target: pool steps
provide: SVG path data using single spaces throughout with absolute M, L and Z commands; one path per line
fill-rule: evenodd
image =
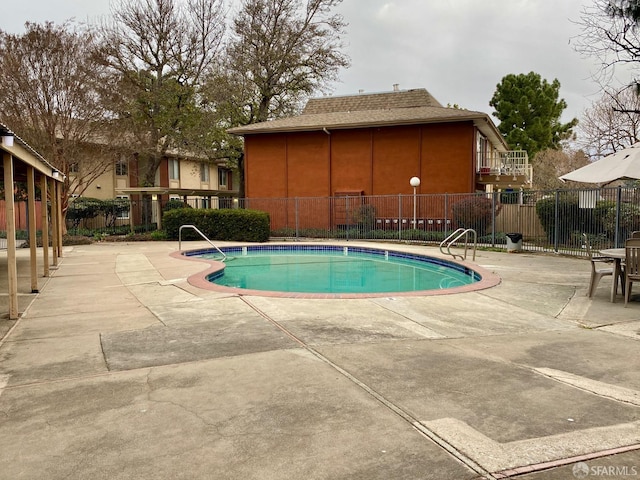
M 470 228 L 465 229 L 463 228 L 458 228 L 440 243 L 440 252 L 444 254 L 452 256 L 454 259 L 458 257 L 462 260 L 466 260 L 469 240 L 469 234 L 473 234 L 473 261 L 475 261 L 477 242 L 477 234 L 475 230 Z M 451 246 L 460 240 L 464 236 L 464 255 L 453 253 L 450 250 Z M 444 249 L 446 246 L 446 252 Z

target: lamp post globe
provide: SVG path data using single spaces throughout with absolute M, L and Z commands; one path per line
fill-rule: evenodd
M 410 184 L 413 188 L 413 229 L 417 229 L 416 216 L 416 189 L 420 184 L 420 179 L 415 176 L 410 179 Z

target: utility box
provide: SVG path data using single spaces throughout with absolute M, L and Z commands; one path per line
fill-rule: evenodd
M 517 252 L 522 251 L 522 243 L 523 235 L 520 233 L 507 233 L 506 237 L 507 252 Z

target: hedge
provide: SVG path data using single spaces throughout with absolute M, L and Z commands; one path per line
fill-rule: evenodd
M 211 240 L 232 241 L 265 242 L 269 240 L 270 232 L 270 219 L 268 213 L 256 210 L 236 209 L 206 209 L 180 208 L 166 211 L 163 215 L 163 227 L 168 239 L 178 240 L 181 225 L 194 225 Z M 203 239 L 192 229 L 184 229 L 182 233 L 182 240 L 199 240 Z
M 562 244 L 571 243 L 572 236 L 581 233 L 600 234 L 611 240 L 614 239 L 616 227 L 616 218 L 619 213 L 621 238 L 627 238 L 636 225 L 640 222 L 640 208 L 630 203 L 623 203 L 619 206 L 614 202 L 605 200 L 596 202 L 595 208 L 580 208 L 578 195 L 572 194 L 559 197 L 557 205 L 559 222 L 558 227 L 558 241 Z M 536 211 L 547 236 L 548 242 L 554 242 L 556 233 L 556 197 L 548 197 L 537 202 Z
M 573 233 L 588 230 L 584 225 L 585 219 L 579 213 L 578 196 L 574 194 L 558 198 L 557 213 L 560 222 L 556 222 L 556 201 L 555 197 L 550 197 L 544 198 L 536 203 L 536 212 L 546 234 L 547 234 L 547 242 L 554 243 L 557 229 L 558 241 L 562 244 L 569 243 L 571 237 Z M 589 219 L 589 223 L 592 223 L 592 219 Z

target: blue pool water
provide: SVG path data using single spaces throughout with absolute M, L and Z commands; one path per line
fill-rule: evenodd
M 478 273 L 459 264 L 431 257 L 378 249 L 355 247 L 295 245 L 275 246 L 222 247 L 227 257 L 224 269 L 209 276 L 208 280 L 219 285 L 236 288 L 268 291 L 314 293 L 385 293 L 448 289 L 476 283 L 481 279 Z M 220 254 L 212 251 L 196 251 L 188 254 L 213 259 L 220 259 Z

